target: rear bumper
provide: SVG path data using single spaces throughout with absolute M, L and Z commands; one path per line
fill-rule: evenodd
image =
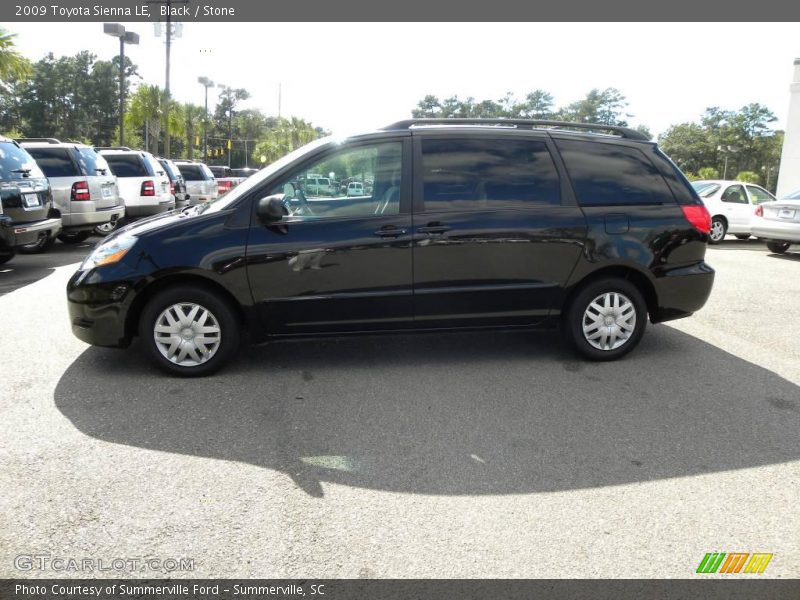
M 20 246 L 36 242 L 41 236 L 55 237 L 62 230 L 62 222 L 61 218 L 51 218 L 38 221 L 23 223 L 13 223 L 9 221 L 0 221 L 0 225 L 6 230 L 2 236 L 6 244 L 11 247 Z
M 144 203 L 128 204 L 125 205 L 125 215 L 131 217 L 142 217 L 155 215 L 175 209 L 175 200 L 171 198 L 171 199 L 164 201 L 145 204 Z
M 90 229 L 96 226 L 116 220 L 125 215 L 125 206 L 121 204 L 107 208 L 102 208 L 89 212 L 72 212 L 68 215 L 62 216 L 63 225 L 64 229 Z
M 795 243 L 800 243 L 800 223 L 794 222 L 783 222 L 761 218 L 757 218 L 752 222 L 751 235 L 768 240 L 781 241 Z
M 651 322 L 656 323 L 689 316 L 704 306 L 710 295 L 713 286 L 715 271 L 705 261 L 691 266 L 672 269 L 662 272 L 656 279 L 654 283 L 657 301 L 657 307 L 651 309 Z

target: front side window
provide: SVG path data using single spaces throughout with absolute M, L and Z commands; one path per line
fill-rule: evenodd
M 422 141 L 422 168 L 425 211 L 439 211 L 456 210 L 461 211 L 488 210 L 502 208 L 527 208 L 539 205 L 560 204 L 559 178 L 553 161 L 545 142 L 535 140 L 430 138 Z
M 747 190 L 751 197 L 754 204 L 760 204 L 764 202 L 770 202 L 775 200 L 775 198 L 765 190 L 761 188 L 756 186 L 748 185 Z
M 618 144 L 571 140 L 557 140 L 556 142 L 567 169 L 580 204 L 586 206 L 647 205 L 674 204 L 675 200 L 663 177 L 646 155 L 639 149 Z
M 721 199 L 723 202 L 739 204 L 748 204 L 743 185 L 731 185 L 722 193 Z
M 400 210 L 400 187 L 402 167 L 402 142 L 385 142 L 339 149 L 323 158 L 291 173 L 270 190 L 269 194 L 284 193 L 284 204 L 292 217 L 311 219 L 326 218 L 361 217 L 398 214 Z M 349 180 L 346 190 L 332 189 L 330 179 Z M 310 174 L 329 173 L 329 178 L 319 178 Z M 374 182 L 369 190 L 362 183 L 367 180 Z
M 75 177 L 81 175 L 77 165 L 72 160 L 66 148 L 28 148 L 28 152 L 35 160 L 46 176 L 51 178 L 64 177 Z

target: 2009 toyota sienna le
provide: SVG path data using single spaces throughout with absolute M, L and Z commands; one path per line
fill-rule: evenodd
M 618 127 L 545 121 L 450 119 L 402 121 L 376 131 L 341 139 L 319 139 L 265 168 L 216 201 L 142 220 L 116 232 L 95 248 L 69 282 L 67 292 L 74 335 L 93 345 L 125 347 L 137 334 L 156 363 L 173 374 L 202 375 L 213 372 L 231 358 L 245 332 L 252 342 L 285 336 L 487 327 L 543 327 L 560 325 L 567 339 L 585 358 L 615 360 L 633 349 L 642 337 L 648 317 L 654 323 L 687 316 L 703 306 L 710 293 L 715 273 L 704 261 L 711 218 L 696 193 L 673 163 L 638 131 Z M 304 181 L 314 172 L 371 183 L 371 193 L 359 196 L 317 196 Z

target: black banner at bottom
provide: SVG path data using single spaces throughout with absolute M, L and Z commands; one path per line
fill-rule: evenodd
M 689 580 L 425 580 L 369 580 L 299 579 L 277 580 L 234 579 L 200 580 L 184 579 L 164 580 L 110 579 L 0 580 L 0 600 L 261 600 L 306 598 L 324 600 L 376 599 L 421 600 L 455 599 L 472 600 L 530 600 L 538 598 L 601 599 L 653 598 L 683 600 L 695 598 L 720 599 L 797 600 L 800 596 L 800 580 L 750 579 L 714 579 Z

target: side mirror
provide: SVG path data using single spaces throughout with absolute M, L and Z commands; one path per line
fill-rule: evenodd
M 276 194 L 262 198 L 257 202 L 256 213 L 259 219 L 266 222 L 273 222 L 281 220 L 286 213 L 283 203 L 284 194 Z

